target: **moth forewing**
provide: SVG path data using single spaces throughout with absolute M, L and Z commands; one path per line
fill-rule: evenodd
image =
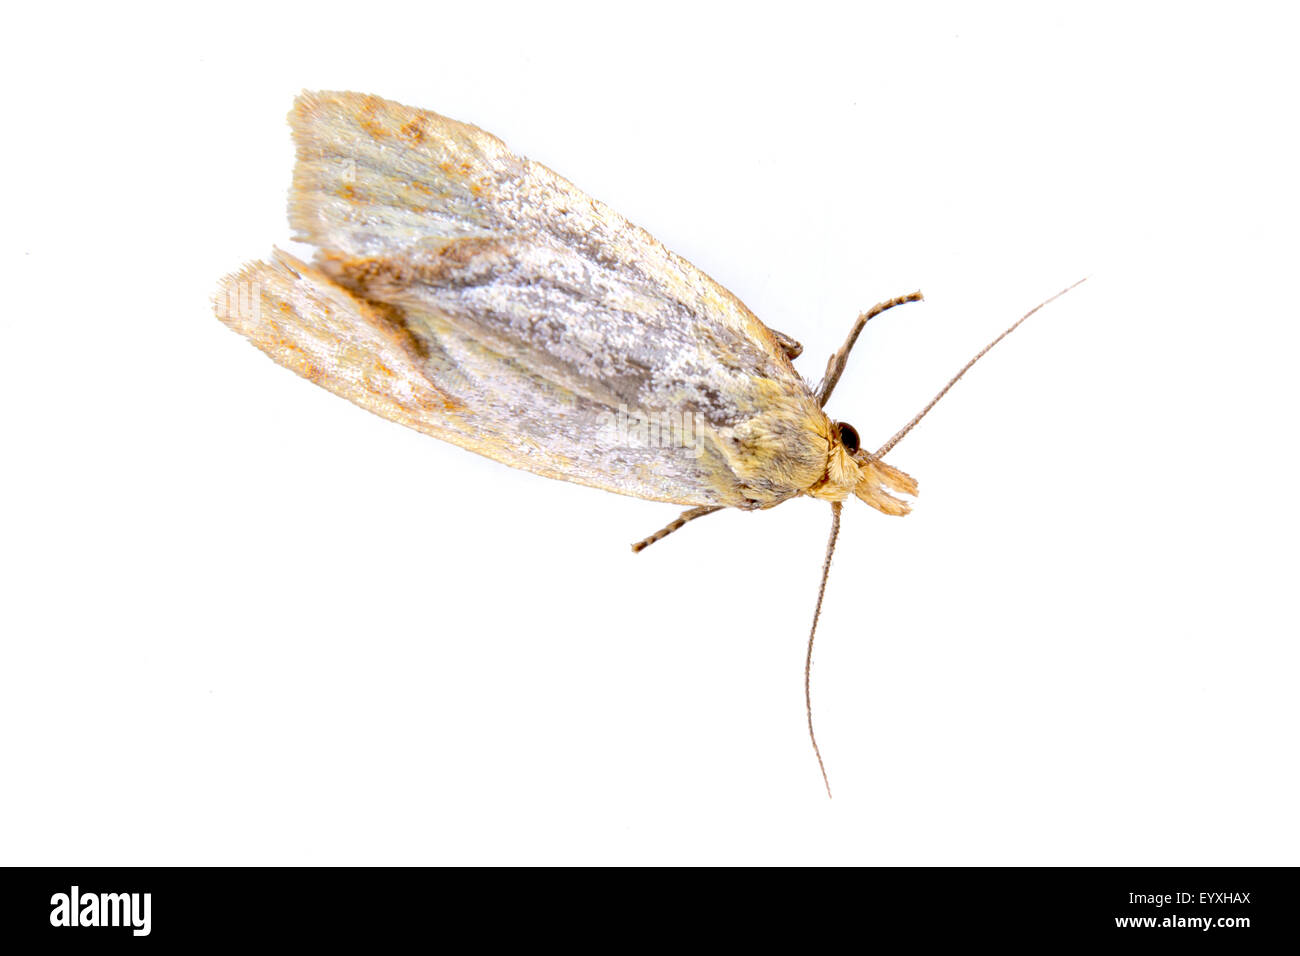
M 499 139 L 469 125 L 372 97 L 349 93 L 305 93 L 289 115 L 298 151 L 289 218 L 299 238 L 318 246 L 320 271 L 364 301 L 384 304 L 430 354 L 429 374 L 478 421 L 481 443 L 457 442 L 482 454 L 498 443 L 526 452 L 507 462 L 532 471 L 632 495 L 694 506 L 768 507 L 805 492 L 824 477 L 831 425 L 788 357 L 798 344 L 769 330 L 734 295 L 649 235 L 544 166 L 513 153 Z
M 376 414 L 440 438 L 453 441 L 462 406 L 453 396 L 437 388 L 424 369 L 424 357 L 419 343 L 387 307 L 357 298 L 314 268 L 277 249 L 271 261 L 251 263 L 222 281 L 217 297 L 217 317 L 288 369 Z

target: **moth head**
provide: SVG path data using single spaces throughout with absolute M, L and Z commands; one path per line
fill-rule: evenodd
M 850 492 L 872 507 L 886 514 L 900 516 L 910 512 L 910 504 L 890 492 L 914 497 L 918 492 L 917 482 L 904 472 L 887 464 L 861 447 L 861 441 L 857 430 L 845 421 L 832 424 L 831 435 L 831 448 L 826 484 L 845 498 Z

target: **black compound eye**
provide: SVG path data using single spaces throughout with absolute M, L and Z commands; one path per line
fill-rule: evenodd
M 854 455 L 860 448 L 860 438 L 856 430 L 850 425 L 844 422 L 838 422 L 837 426 L 839 430 L 842 443 L 847 452 Z

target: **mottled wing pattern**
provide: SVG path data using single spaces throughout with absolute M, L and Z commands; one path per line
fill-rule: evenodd
M 375 414 L 504 463 L 543 475 L 651 499 L 688 504 L 720 503 L 703 484 L 701 458 L 691 457 L 695 435 L 680 432 L 669 449 L 660 447 L 668 438 L 620 421 L 608 408 L 567 392 L 430 311 L 404 310 L 360 298 L 313 267 L 279 251 L 270 262 L 255 262 L 227 279 L 218 301 L 218 315 L 280 364 Z
M 235 278 L 261 287 L 262 324 L 238 328 L 278 361 L 374 412 L 516 467 L 641 497 L 692 505 L 769 506 L 814 485 L 826 471 L 829 424 L 787 357 L 782 341 L 727 291 L 644 232 L 546 168 L 511 153 L 500 141 L 475 127 L 369 96 L 323 92 L 301 96 L 290 116 L 299 153 L 289 214 L 297 236 L 320 249 L 316 269 L 282 255 Z M 326 321 L 308 313 L 323 308 L 334 318 Z

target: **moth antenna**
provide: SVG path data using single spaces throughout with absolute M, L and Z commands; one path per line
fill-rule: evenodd
M 820 406 L 824 407 L 846 366 L 849 355 L 859 336 L 868 321 L 882 313 L 896 306 L 911 302 L 924 300 L 922 294 L 919 290 L 911 294 L 897 297 L 873 306 L 870 310 L 859 315 L 844 343 L 829 359 L 824 376 L 815 393 Z
M 722 506 L 701 506 L 684 512 L 676 519 L 658 531 L 631 546 L 633 552 L 638 553 L 647 547 L 679 529 L 692 520 L 722 510 Z
M 983 348 L 971 359 L 961 369 L 918 414 L 873 454 L 875 458 L 883 457 L 916 426 L 975 363 L 1031 316 L 1044 307 L 1084 282 L 1088 277 L 1086 276 L 1045 300 L 1026 313 Z
M 832 798 L 831 790 L 828 777 L 816 738 L 813 723 L 811 695 L 811 676 L 812 656 L 817 625 L 821 611 L 833 554 L 839 533 L 842 502 L 832 501 L 832 525 L 827 547 L 816 605 L 808 639 L 805 666 L 805 698 L 809 735 L 828 796 Z

